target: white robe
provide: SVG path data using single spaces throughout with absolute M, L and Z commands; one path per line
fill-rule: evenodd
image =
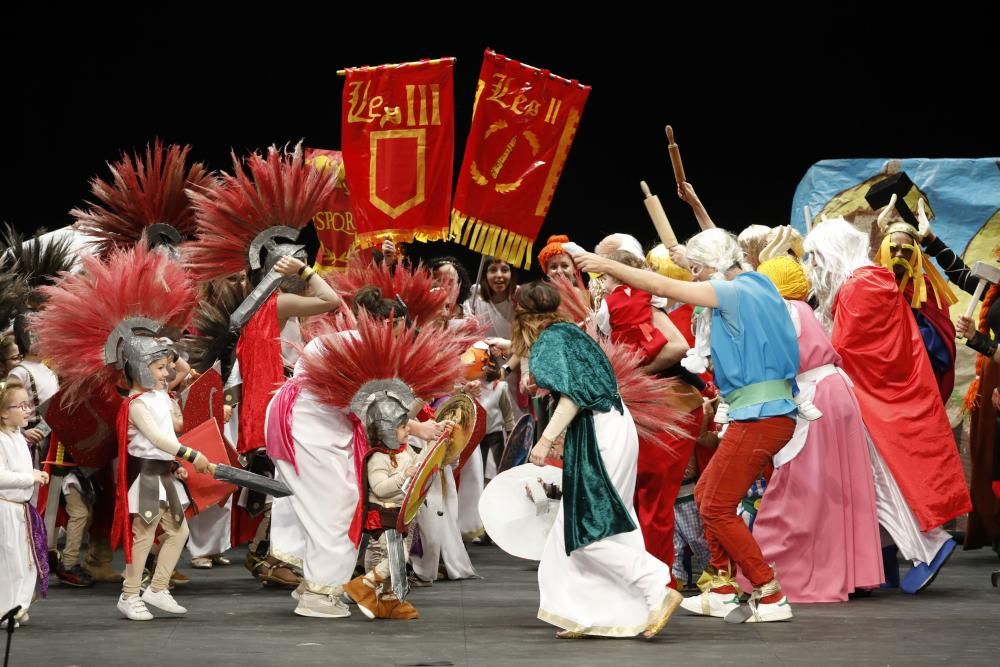
M 353 447 L 353 428 L 346 411 L 325 406 L 304 390 L 298 396 L 292 409 L 292 435 L 298 472 L 293 465 L 285 461 L 275 461 L 276 478 L 289 486 L 294 495 L 274 499 L 271 511 L 271 553 L 280 560 L 302 566 L 307 589 L 318 594 L 334 594 L 351 579 L 357 559 L 357 548 L 350 539 L 349 532 L 359 498 Z
M 457 522 L 459 531 L 464 540 L 471 540 L 482 535 L 484 531 L 483 523 L 479 514 L 479 501 L 484 489 L 484 470 L 481 451 L 478 445 L 461 470 L 457 504 L 458 516 Z
M 645 630 L 651 620 L 651 612 L 661 606 L 671 579 L 670 568 L 647 552 L 640 529 L 608 537 L 575 550 L 568 557 L 565 552 L 563 507 L 561 502 L 558 514 L 545 546 L 538 571 L 540 598 L 538 618 L 562 629 L 596 635 L 618 637 L 634 636 Z M 627 408 L 623 416 L 614 409 L 607 413 L 594 413 L 594 424 L 600 453 L 610 479 L 637 527 L 638 521 L 633 507 L 639 439 Z
M 443 560 L 448 579 L 465 579 L 477 576 L 462 540 L 462 535 L 457 525 L 458 501 L 452 466 L 443 466 L 439 474 L 435 475 L 423 506 L 419 510 L 416 521 L 419 530 L 422 553 L 419 557 L 411 552 L 411 560 L 414 571 L 420 578 L 429 581 L 437 579 L 439 562 Z
M 0 430 L 0 610 L 4 612 L 20 604 L 22 612 L 27 610 L 33 598 L 37 579 L 37 572 L 29 528 L 26 523 L 24 504 L 30 501 L 35 488 L 32 458 L 28 447 L 21 433 L 10 434 Z
M 190 534 L 187 546 L 192 558 L 220 555 L 226 552 L 231 546 L 232 497 L 228 497 L 222 507 L 217 504 L 202 509 L 199 513 L 188 520 Z
M 902 556 L 915 564 L 922 563 L 930 564 L 944 543 L 952 538 L 941 526 L 922 533 L 915 516 L 906 501 L 888 467 L 869 436 L 868 442 L 873 471 L 873 478 L 876 495 L 876 511 L 879 523 L 892 538 Z

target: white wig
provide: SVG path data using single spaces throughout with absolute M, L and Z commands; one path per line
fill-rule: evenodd
M 615 233 L 604 238 L 595 248 L 595 254 L 609 255 L 616 250 L 623 250 L 635 256 L 641 260 L 645 261 L 645 254 L 643 251 L 641 243 L 633 236 L 622 233 Z M 613 249 L 609 246 L 615 246 Z
M 805 239 L 804 248 L 806 252 L 810 253 L 809 270 L 813 293 L 819 303 L 818 315 L 825 326 L 829 329 L 832 325 L 832 306 L 840 288 L 859 267 L 873 265 L 869 258 L 869 237 L 842 218 L 832 218 L 815 226 Z
M 712 273 L 723 274 L 733 267 L 747 268 L 743 260 L 744 254 L 735 236 L 726 230 L 718 228 L 713 228 L 701 232 L 690 238 L 686 244 L 686 256 L 689 263 L 696 263 L 716 270 Z

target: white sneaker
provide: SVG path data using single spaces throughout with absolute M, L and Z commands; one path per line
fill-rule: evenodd
M 127 598 L 122 594 L 117 603 L 117 609 L 130 620 L 137 621 L 146 621 L 153 620 L 153 616 L 148 610 L 145 604 L 139 595 L 134 595 Z
M 140 596 L 143 602 L 156 608 L 169 613 L 180 614 L 184 614 L 188 611 L 176 602 L 173 598 L 168 589 L 166 589 L 156 592 L 149 588 Z
M 687 611 L 696 614 L 719 618 L 724 618 L 733 610 L 740 606 L 739 596 L 735 593 L 716 593 L 710 591 L 694 596 L 685 598 L 680 606 Z
M 777 602 L 765 604 L 757 603 L 755 609 L 751 605 L 751 615 L 744 622 L 749 623 L 782 621 L 791 619 L 793 615 L 790 604 L 788 602 L 786 597 L 782 596 L 782 598 Z
M 306 591 L 301 596 L 298 604 L 294 611 L 296 615 L 307 617 L 324 618 L 344 618 L 350 616 L 350 612 L 346 604 L 336 596 L 328 595 L 322 595 Z

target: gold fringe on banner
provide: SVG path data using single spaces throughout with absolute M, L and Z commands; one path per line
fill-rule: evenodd
M 464 214 L 457 210 L 452 209 L 449 239 L 487 257 L 498 257 L 516 268 L 530 269 L 533 246 L 533 239 Z
M 394 243 L 428 242 L 446 240 L 450 238 L 448 228 L 435 228 L 431 229 L 420 229 L 416 230 L 410 229 L 387 229 L 356 235 L 355 246 L 362 249 L 381 245 L 386 238 L 391 238 Z

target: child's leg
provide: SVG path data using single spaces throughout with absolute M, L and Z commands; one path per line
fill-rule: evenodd
M 132 533 L 133 537 L 132 550 L 132 562 L 126 565 L 123 587 L 123 595 L 128 598 L 139 594 L 146 561 L 154 540 L 157 527 L 165 516 L 162 505 L 159 514 L 148 524 L 137 514 L 132 514 Z
M 186 520 L 182 515 L 179 521 L 168 510 L 161 513 L 160 524 L 164 532 L 164 536 L 161 540 L 161 546 L 156 568 L 150 586 L 151 591 L 158 592 L 167 588 L 172 574 L 176 566 L 189 534 L 189 529 Z
M 91 517 L 90 507 L 77 487 L 72 486 L 67 489 L 65 496 L 65 507 L 68 517 L 66 532 L 66 541 L 62 559 L 64 569 L 69 570 L 78 564 L 81 545 Z

